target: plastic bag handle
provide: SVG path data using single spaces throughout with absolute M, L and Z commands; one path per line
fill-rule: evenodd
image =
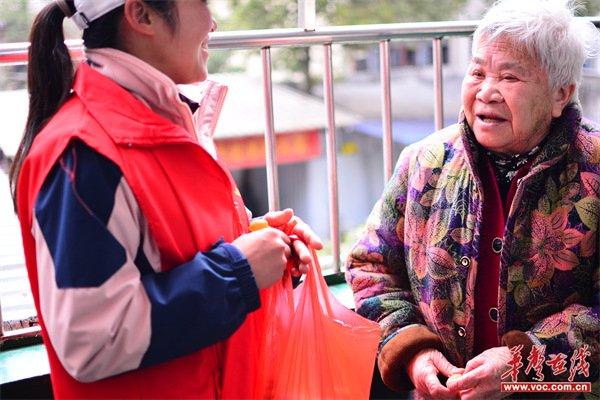
M 305 285 L 308 285 L 308 289 L 316 293 L 319 299 L 319 303 L 325 307 L 327 315 L 332 316 L 333 312 L 329 296 L 329 290 L 323 276 L 316 252 L 311 246 L 308 246 L 312 256 L 312 261 L 309 268 L 305 282 Z

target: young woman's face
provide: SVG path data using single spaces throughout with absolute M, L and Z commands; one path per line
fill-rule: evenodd
M 163 70 L 176 84 L 182 84 L 202 81 L 207 78 L 207 70 L 209 33 L 215 31 L 217 26 L 213 19 L 206 0 L 180 0 L 175 2 L 177 9 L 177 26 L 173 33 L 165 23 L 163 35 L 164 39 L 160 50 L 162 59 Z

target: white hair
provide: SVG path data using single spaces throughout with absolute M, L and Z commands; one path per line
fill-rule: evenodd
M 507 40 L 519 48 L 526 50 L 529 56 L 537 60 L 548 75 L 549 86 L 553 89 L 575 84 L 575 91 L 570 101 L 578 103 L 578 88 L 581 82 L 582 68 L 586 59 L 597 55 L 600 41 L 600 34 L 591 21 L 574 17 L 579 8 L 575 0 L 497 0 L 481 21 L 474 34 L 473 47 L 474 52 L 481 41 L 492 42 L 501 39 Z

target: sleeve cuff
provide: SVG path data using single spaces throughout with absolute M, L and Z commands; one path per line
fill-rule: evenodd
M 410 390 L 413 386 L 406 372 L 406 366 L 415 354 L 426 348 L 434 348 L 443 351 L 443 345 L 440 338 L 426 327 L 422 325 L 415 325 L 401 330 L 381 348 L 378 358 L 378 366 L 382 380 L 386 386 L 395 391 L 400 392 Z
M 512 330 L 507 332 L 502 336 L 501 340 L 501 344 L 508 347 L 510 349 L 517 346 L 522 345 L 523 346 L 520 352 L 522 362 L 525 362 L 530 354 L 531 350 L 534 345 L 532 340 L 527 333 L 520 331 L 516 330 Z M 517 381 L 526 381 L 531 380 L 526 373 L 524 368 L 519 371 Z
M 501 344 L 510 348 L 515 347 L 519 345 L 523 345 L 521 352 L 523 359 L 527 359 L 534 344 L 529 336 L 524 332 L 516 330 L 512 330 L 507 332 L 502 336 L 501 340 Z
M 241 292 L 247 306 L 247 312 L 251 312 L 254 311 L 260 307 L 260 297 L 258 288 L 249 263 L 244 255 L 236 246 L 224 242 L 220 243 L 230 256 L 232 269 L 234 275 L 239 283 Z

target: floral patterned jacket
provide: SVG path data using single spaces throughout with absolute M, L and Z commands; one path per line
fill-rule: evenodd
M 405 149 L 400 156 L 393 175 L 368 219 L 366 231 L 353 248 L 347 262 L 346 278 L 353 290 L 358 313 L 380 323 L 383 329 L 380 358 L 389 342 L 413 328 L 419 337 L 432 336 L 452 363 L 462 367 L 473 355 L 474 327 L 474 289 L 477 273 L 483 197 L 482 184 L 475 167 L 479 156 L 469 140 L 470 129 L 463 118 L 461 123 L 448 127 Z M 574 350 L 587 343 L 591 354 L 587 359 L 596 371 L 600 352 L 600 310 L 599 306 L 600 254 L 599 226 L 600 214 L 600 132 L 598 127 L 582 120 L 579 108 L 570 105 L 553 124 L 546 143 L 534 160 L 529 173 L 520 180 L 507 219 L 500 264 L 498 338 L 502 339 L 510 331 L 519 331 L 537 345 L 546 345 L 546 354 L 565 353 L 569 358 Z

